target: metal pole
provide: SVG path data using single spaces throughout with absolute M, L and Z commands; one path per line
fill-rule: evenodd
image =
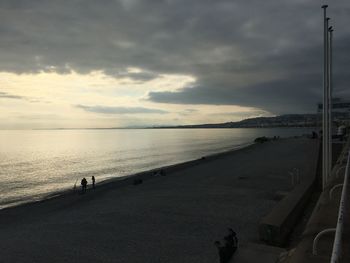
M 333 30 L 332 26 L 328 28 L 329 34 L 328 63 L 329 67 L 328 74 L 329 72 L 328 80 L 329 86 L 328 90 L 329 102 L 329 149 L 329 165 L 328 176 L 330 176 L 332 168 L 332 161 L 333 163 L 332 156 L 332 83 L 332 52 Z
M 344 222 L 348 219 L 344 217 L 347 215 L 345 215 L 347 207 L 348 189 L 349 166 L 350 160 L 350 152 L 348 155 L 346 168 L 344 177 L 344 181 L 341 196 L 339 207 L 337 224 L 336 228 L 336 232 L 332 250 L 331 263 L 335 263 L 339 262 L 339 259 L 341 255 L 342 245 L 342 239 L 344 228 Z
M 326 159 L 325 166 L 325 185 L 327 184 L 329 175 L 329 166 L 330 168 L 329 159 L 329 109 L 329 38 L 328 27 L 330 18 L 327 17 L 326 20 L 326 26 L 325 24 L 326 30 L 326 86 L 325 97 L 326 95 L 325 102 L 325 138 L 326 142 L 325 147 L 325 161 Z
M 329 5 L 323 5 L 322 7 L 324 11 L 324 62 L 323 83 L 323 112 L 322 117 L 323 115 L 322 128 L 322 165 L 323 163 L 322 172 L 322 188 L 324 191 L 326 184 L 326 173 L 327 169 L 326 162 L 326 138 L 325 134 L 326 126 L 326 110 L 326 100 L 327 80 L 327 30 L 328 30 L 327 26 L 326 13 L 326 9 Z

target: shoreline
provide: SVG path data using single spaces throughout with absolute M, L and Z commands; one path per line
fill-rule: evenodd
M 155 178 L 154 173 L 163 170 L 167 173 L 173 173 L 179 170 L 187 168 L 193 166 L 198 165 L 206 161 L 214 160 L 223 156 L 232 154 L 257 145 L 258 143 L 253 142 L 239 145 L 235 148 L 224 151 L 203 156 L 199 158 L 177 163 L 164 166 L 158 167 L 124 176 L 108 178 L 108 179 L 101 181 L 96 184 L 96 189 L 92 189 L 90 183 L 86 194 L 92 191 L 96 192 L 96 190 L 100 191 L 100 190 L 123 186 L 125 185 L 132 184 L 135 179 L 142 179 L 143 181 Z M 45 202 L 55 199 L 62 198 L 69 196 L 80 195 L 80 182 L 78 179 L 76 190 L 71 189 L 59 190 L 26 202 L 26 201 L 20 202 L 22 201 L 16 202 L 12 205 L 6 206 L 0 209 L 0 213 L 3 211 Z M 288 137 L 286 138 L 281 138 L 278 140 L 288 139 L 294 137 Z

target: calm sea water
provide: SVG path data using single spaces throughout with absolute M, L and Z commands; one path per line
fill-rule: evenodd
M 194 159 L 207 155 L 241 147 L 252 143 L 255 138 L 261 136 L 277 136 L 286 137 L 308 133 L 311 129 L 299 128 L 274 128 L 272 129 L 140 129 L 106 130 L 0 130 L 0 208 L 11 206 L 25 202 L 41 199 L 55 192 L 73 188 L 74 183 L 78 180 L 78 186 L 82 177 L 90 179 L 93 174 L 98 182 L 114 177 L 119 177 L 150 169 Z

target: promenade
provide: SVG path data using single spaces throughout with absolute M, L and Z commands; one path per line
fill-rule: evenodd
M 349 148 L 350 141 L 348 141 L 344 147 L 344 148 L 332 170 L 332 173 L 325 189 L 321 194 L 310 218 L 300 238 L 300 242 L 285 255 L 285 257 L 281 259 L 280 263 L 329 263 L 330 261 L 334 242 L 335 232 L 330 232 L 321 236 L 313 252 L 313 243 L 317 234 L 324 230 L 336 228 L 342 189 L 342 187 L 333 190 L 331 196 L 330 193 L 331 189 L 336 185 L 342 184 L 344 180 L 345 169 Z M 350 245 L 350 230 L 349 225 L 350 211 L 348 203 L 350 199 L 350 192 L 348 189 L 346 198 L 347 200 L 347 205 L 344 216 L 344 229 L 342 241 L 342 255 L 340 263 L 345 263 L 350 262 L 350 252 L 348 248 Z M 341 144 L 345 143 L 337 142 L 338 146 Z
M 49 262 L 105 262 L 152 263 L 159 262 L 208 263 L 219 262 L 216 248 L 213 244 L 215 240 L 221 240 L 226 233 L 227 226 L 235 229 L 243 249 L 249 243 L 258 244 L 258 221 L 273 208 L 280 198 L 280 193 L 291 191 L 291 179 L 288 172 L 296 168 L 300 171 L 301 179 L 315 174 L 310 162 L 310 158 L 317 158 L 317 140 L 298 138 L 296 139 L 283 139 L 255 145 L 233 152 L 206 159 L 182 169 L 149 179 L 138 185 L 126 184 L 113 184 L 113 187 L 100 187 L 96 191 L 90 190 L 85 195 L 71 194 L 45 201 L 0 211 L 0 263 Z

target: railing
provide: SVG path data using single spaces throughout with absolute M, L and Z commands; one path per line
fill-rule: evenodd
M 339 208 L 337 224 L 336 228 L 335 237 L 333 245 L 331 260 L 330 262 L 333 263 L 338 263 L 341 256 L 342 238 L 344 222 L 344 218 L 346 209 L 348 181 L 349 173 L 350 153 L 349 151 L 347 158 L 347 163 L 345 171 L 344 180 Z

